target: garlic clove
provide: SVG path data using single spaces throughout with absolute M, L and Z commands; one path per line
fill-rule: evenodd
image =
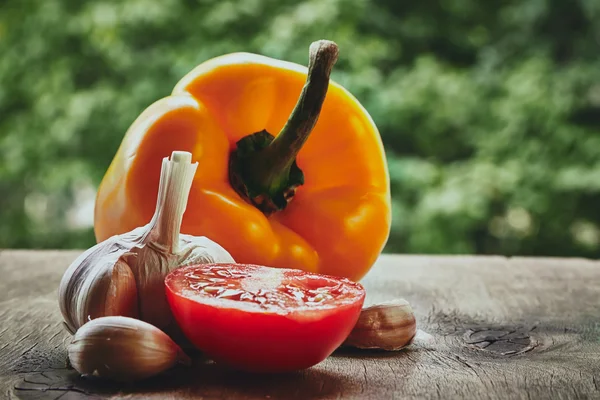
M 410 305 L 405 299 L 398 299 L 378 304 L 363 308 L 356 324 L 352 331 L 344 343 L 344 346 L 349 346 L 364 349 L 399 350 L 410 344 L 415 336 L 416 332 L 416 320 Z
M 137 317 L 137 292 L 135 280 L 133 273 L 126 262 L 112 256 L 100 258 L 100 262 L 94 265 L 93 263 L 96 258 L 104 249 L 97 245 L 84 253 L 73 262 L 62 278 L 59 290 L 60 308 L 67 326 L 72 333 L 89 320 L 102 316 L 119 315 Z
M 134 276 L 129 266 L 123 259 L 117 261 L 112 270 L 112 277 L 107 291 L 103 316 L 127 316 L 137 318 L 138 312 L 137 289 Z
M 72 342 L 68 347 L 69 362 L 80 373 L 86 375 L 94 375 L 119 381 L 132 381 L 144 379 L 158 374 L 172 367 L 178 363 L 189 365 L 192 361 L 166 334 L 157 328 L 145 322 L 132 318 L 117 316 L 110 316 L 95 319 L 83 325 L 76 333 Z

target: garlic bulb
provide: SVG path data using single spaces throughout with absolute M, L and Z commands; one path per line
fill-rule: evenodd
M 60 308 L 68 329 L 73 332 L 90 320 L 103 316 L 116 315 L 134 317 L 150 323 L 159 328 L 166 328 L 171 322 L 172 318 L 165 294 L 164 278 L 172 270 L 181 266 L 202 263 L 235 262 L 230 254 L 221 246 L 207 238 L 180 234 L 180 229 L 193 179 L 198 163 L 191 164 L 191 153 L 174 151 L 170 159 L 163 158 L 156 209 L 153 217 L 149 223 L 128 233 L 114 236 L 88 249 L 73 262 L 62 277 L 59 290 Z
M 95 375 L 121 381 L 131 381 L 143 379 L 156 375 L 172 367 L 178 363 L 189 365 L 192 361 L 164 332 L 149 324 L 136 319 L 118 316 L 97 318 L 83 325 L 76 333 L 72 342 L 68 347 L 68 354 L 71 365 L 81 374 Z
M 410 304 L 405 299 L 397 299 L 392 301 L 378 304 L 368 307 L 363 308 L 356 324 L 352 331 L 343 345 L 365 349 L 399 350 L 410 344 L 415 336 L 416 332 L 416 321 Z

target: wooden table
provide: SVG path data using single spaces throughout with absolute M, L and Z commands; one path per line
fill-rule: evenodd
M 374 302 L 403 297 L 413 304 L 421 334 L 415 344 L 400 352 L 341 350 L 317 366 L 301 372 L 283 375 L 247 375 L 231 371 L 205 360 L 197 360 L 191 368 L 178 368 L 159 378 L 131 386 L 116 386 L 92 379 L 84 379 L 67 367 L 65 346 L 71 338 L 62 328 L 56 293 L 61 275 L 79 251 L 0 251 L 0 398 L 44 399 L 113 398 L 187 399 L 191 398 L 262 399 L 326 399 L 330 398 L 363 399 L 419 398 L 438 399 L 517 399 L 600 398 L 600 263 L 578 259 L 550 259 L 481 257 L 383 256 L 363 282 L 368 292 L 367 302 Z

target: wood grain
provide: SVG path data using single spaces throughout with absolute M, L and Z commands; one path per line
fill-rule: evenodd
M 415 398 L 438 399 L 571 399 L 600 398 L 600 263 L 581 259 L 543 259 L 488 257 L 383 256 L 363 282 L 367 290 L 369 303 L 403 297 L 411 303 L 415 311 L 419 328 L 425 332 L 409 349 L 393 353 L 343 349 L 310 370 L 284 375 L 253 375 L 234 372 L 201 358 L 196 358 L 192 368 L 179 368 L 153 380 L 135 385 L 117 386 L 98 380 L 82 378 L 66 367 L 66 345 L 71 337 L 62 327 L 56 293 L 61 275 L 79 251 L 0 251 L 0 398 L 41 399 L 90 399 L 94 398 L 153 399 L 328 399 L 332 398 L 365 399 Z

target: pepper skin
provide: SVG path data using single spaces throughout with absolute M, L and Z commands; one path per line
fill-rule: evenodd
M 297 269 L 345 277 L 357 281 L 365 275 L 377 259 L 389 235 L 391 219 L 389 178 L 384 150 L 378 130 L 368 113 L 354 97 L 339 84 L 330 81 L 318 121 L 296 157 L 297 164 L 304 175 L 304 181 L 286 207 L 267 216 L 231 187 L 229 175 L 230 156 L 241 138 L 265 130 L 276 136 L 285 125 L 307 78 L 307 67 L 250 53 L 233 53 L 209 60 L 196 67 L 177 84 L 172 94 L 150 105 L 134 122 L 127 132 L 98 190 L 95 211 L 95 232 L 98 242 L 148 223 L 152 216 L 156 203 L 162 157 L 167 157 L 175 150 L 188 151 L 199 164 L 182 224 L 182 233 L 209 237 L 227 249 L 238 262 Z

